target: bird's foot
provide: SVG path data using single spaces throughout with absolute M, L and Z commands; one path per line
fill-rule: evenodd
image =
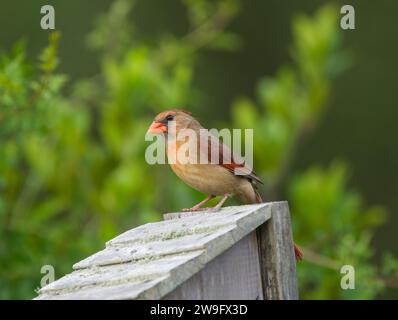
M 198 204 L 191 208 L 186 209 L 186 208 L 181 210 L 184 212 L 204 211 L 211 212 L 216 212 L 220 211 L 222 206 L 227 199 L 232 195 L 229 194 L 224 194 L 223 198 L 220 201 L 216 206 L 212 207 L 203 208 L 202 206 L 210 200 L 216 196 L 212 195 L 209 196 L 204 200 Z

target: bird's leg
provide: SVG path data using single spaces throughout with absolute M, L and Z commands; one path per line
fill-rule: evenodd
M 206 210 L 206 208 L 202 208 L 202 206 L 206 204 L 209 201 L 215 197 L 214 195 L 209 195 L 203 200 L 194 206 L 195 207 L 189 208 L 185 208 L 181 210 L 184 211 L 195 211 Z
M 229 194 L 224 194 L 223 198 L 222 198 L 216 206 L 212 208 L 207 209 L 212 212 L 216 212 L 220 210 L 222 206 L 225 202 L 231 195 Z

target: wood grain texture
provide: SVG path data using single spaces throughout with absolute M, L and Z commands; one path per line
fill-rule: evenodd
M 254 231 L 242 239 L 229 249 L 222 254 L 211 261 L 199 272 L 183 283 L 172 292 L 165 296 L 164 299 L 169 300 L 192 299 L 192 300 L 233 299 L 246 299 L 248 300 L 263 299 L 263 292 L 261 280 L 258 245 L 256 232 Z
M 298 293 L 296 269 L 296 264 L 293 246 L 289 208 L 287 202 L 276 202 L 272 204 L 271 213 L 271 219 L 259 227 L 257 231 L 259 244 L 261 267 L 262 281 L 264 293 L 264 298 L 268 300 L 285 299 L 299 299 Z
M 170 220 L 151 223 L 130 230 L 107 242 L 105 249 L 96 253 L 77 263 L 73 267 L 75 271 L 40 289 L 38 299 L 159 299 L 171 292 L 177 287 L 205 268 L 215 259 L 239 243 L 241 239 L 254 231 L 271 217 L 271 204 L 260 204 L 222 208 L 219 212 L 203 212 L 197 215 L 189 215 Z M 241 249 L 241 255 L 247 255 L 255 249 Z M 222 273 L 221 267 L 214 267 L 212 273 Z M 177 213 L 169 216 L 181 215 Z M 250 269 L 250 274 L 255 272 Z
M 40 289 L 38 299 L 223 299 L 298 299 L 295 259 L 293 249 L 288 202 L 272 202 L 262 204 L 228 207 L 224 208 L 218 212 L 172 213 L 165 215 L 165 221 L 150 223 L 130 230 L 107 242 L 105 249 L 90 256 L 74 265 L 75 271 Z

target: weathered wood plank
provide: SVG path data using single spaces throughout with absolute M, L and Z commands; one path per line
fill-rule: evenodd
M 78 270 L 95 266 L 102 266 L 127 263 L 132 262 L 137 262 L 145 260 L 155 260 L 161 257 L 199 250 L 205 248 L 207 243 L 213 240 L 218 240 L 224 237 L 226 245 L 232 245 L 234 241 L 229 233 L 235 226 L 227 226 L 219 229 L 216 229 L 212 232 L 210 231 L 203 233 L 183 235 L 178 236 L 174 235 L 175 238 L 166 238 L 163 240 L 152 241 L 150 242 L 136 243 L 126 246 L 108 246 L 103 250 L 93 255 L 74 265 L 74 269 Z
M 168 255 L 157 259 L 132 263 L 125 263 L 82 269 L 73 272 L 52 283 L 41 289 L 41 294 L 52 294 L 55 296 L 66 296 L 70 293 L 80 296 L 84 296 L 87 290 L 90 294 L 99 293 L 108 287 L 117 286 L 124 284 L 132 284 L 137 290 L 137 294 L 140 293 L 138 289 L 145 290 L 148 282 L 161 278 L 165 278 L 174 269 L 178 268 L 181 270 L 185 268 L 193 272 L 191 261 L 195 261 L 204 251 L 193 251 L 174 255 Z M 126 298 L 131 299 L 136 297 L 133 291 Z M 197 271 L 201 270 L 200 266 Z
M 248 300 L 263 299 L 263 291 L 261 281 L 258 246 L 256 232 L 254 231 L 242 239 L 232 247 L 216 258 L 208 263 L 201 271 L 194 275 L 170 293 L 163 298 L 169 300 L 190 299 L 194 300 L 231 299 L 246 299 Z
M 271 219 L 258 228 L 259 245 L 260 251 L 261 270 L 264 294 L 264 298 L 268 300 L 285 299 L 299 299 L 298 294 L 296 268 L 296 264 L 293 246 L 289 208 L 287 202 L 276 202 L 272 204 L 271 213 Z
M 212 261 L 237 243 L 244 237 L 252 232 L 271 217 L 271 204 L 252 205 L 224 208 L 220 212 L 212 213 L 204 213 L 178 219 L 152 223 L 130 230 L 108 242 L 106 248 L 78 263 L 74 267 L 76 271 L 56 281 L 41 289 L 39 299 L 160 299 L 205 267 Z

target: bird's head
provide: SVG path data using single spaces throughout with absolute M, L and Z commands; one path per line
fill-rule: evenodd
M 194 121 L 195 121 L 190 112 L 180 109 L 173 109 L 166 111 L 162 112 L 156 116 L 154 120 L 148 129 L 148 133 L 155 134 L 161 134 L 168 133 L 170 124 L 175 120 L 176 130 L 178 130 L 181 128 L 187 128 Z

